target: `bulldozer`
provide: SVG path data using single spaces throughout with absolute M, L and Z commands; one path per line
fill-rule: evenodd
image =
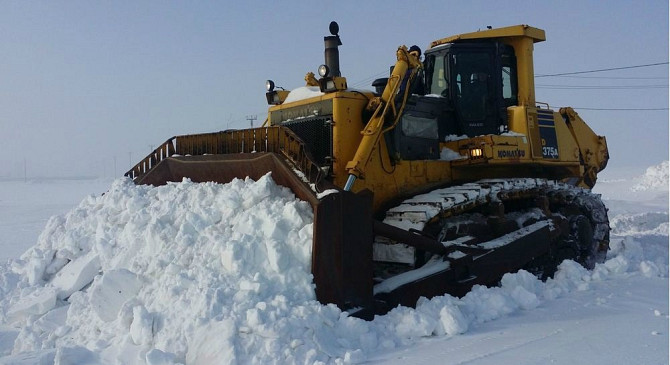
M 296 197 L 311 204 L 314 214 L 311 269 L 318 301 L 335 304 L 352 315 L 367 319 L 400 305 L 414 306 L 419 298 L 446 294 L 463 296 L 475 285 L 496 285 L 504 274 L 524 269 L 544 278 L 552 276 L 563 259 L 573 259 L 589 269 L 604 259 L 610 243 L 607 210 L 598 195 L 590 192 L 609 158 L 605 137 L 597 135 L 571 107 L 554 108 L 535 99 L 533 44 L 545 41 L 545 31 L 526 25 L 493 28 L 441 38 L 430 43 L 423 54 L 418 46 L 399 46 L 388 76 L 372 82 L 373 91 L 350 88 L 340 70 L 339 49 L 342 44 L 337 23 L 332 22 L 324 39 L 324 64 L 318 67 L 318 77 L 309 71 L 305 77 L 305 86 L 290 90 L 278 89 L 270 79 L 266 84 L 267 118 L 262 127 L 171 137 L 125 174 L 137 184 L 159 185 L 188 178 L 195 182 L 228 182 L 235 178 L 259 178 L 269 173 L 275 182 L 292 190 Z

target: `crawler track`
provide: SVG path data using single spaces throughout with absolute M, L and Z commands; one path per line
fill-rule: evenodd
M 384 223 L 434 239 L 447 248 L 446 254 L 434 254 L 378 236 L 375 240 L 374 256 L 377 263 L 375 272 L 376 292 L 388 292 L 388 281 L 402 282 L 404 277 L 416 279 L 423 275 L 430 276 L 441 267 L 446 270 L 467 258 L 474 262 L 488 250 L 508 245 L 512 258 L 518 252 L 519 261 L 508 264 L 516 270 L 523 268 L 533 272 L 544 279 L 554 274 L 557 265 L 565 259 L 573 259 L 591 270 L 597 262 L 603 261 L 609 246 L 609 225 L 606 209 L 599 196 L 588 190 L 559 182 L 540 179 L 493 179 L 440 189 L 405 200 L 399 205 L 387 211 Z M 476 278 L 467 268 L 463 271 L 467 277 L 455 278 L 461 282 L 472 277 L 470 286 L 459 285 L 456 296 L 475 284 L 497 284 L 498 276 Z M 538 229 L 547 227 L 550 234 L 537 236 Z M 523 243 L 513 248 L 515 242 L 520 242 L 526 239 Z

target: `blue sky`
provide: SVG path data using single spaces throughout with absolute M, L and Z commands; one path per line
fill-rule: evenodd
M 668 62 L 668 1 L 429 1 L 395 4 L 384 1 L 288 1 L 278 2 L 246 1 L 237 3 L 168 1 L 0 1 L 0 177 L 23 177 L 24 163 L 29 176 L 119 176 L 151 149 L 173 135 L 207 132 L 248 126 L 247 115 L 257 115 L 257 125 L 265 118 L 264 80 L 269 79 L 288 89 L 304 85 L 303 76 L 323 62 L 323 38 L 332 19 L 340 24 L 342 72 L 351 86 L 368 89 L 372 78 L 380 76 L 395 61 L 395 49 L 402 44 L 418 44 L 423 50 L 434 39 L 493 26 L 526 24 L 545 29 L 548 40 L 535 46 L 535 74 L 549 74 Z M 587 108 L 668 108 L 668 65 L 582 75 L 590 78 L 549 77 L 537 79 L 537 99 L 553 105 Z M 611 154 L 610 168 L 644 168 L 668 158 L 668 111 L 623 111 L 577 110 L 596 132 L 607 136 Z M 614 86 L 619 88 L 557 89 L 556 85 L 579 86 Z

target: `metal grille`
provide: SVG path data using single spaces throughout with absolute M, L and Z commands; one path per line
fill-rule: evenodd
M 317 118 L 309 118 L 293 121 L 283 123 L 282 126 L 289 128 L 303 141 L 312 155 L 316 163 L 322 166 L 330 164 L 330 159 L 332 156 L 332 128 L 331 117 L 319 117 Z

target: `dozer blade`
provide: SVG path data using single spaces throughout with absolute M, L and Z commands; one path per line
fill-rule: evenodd
M 264 153 L 246 153 L 218 155 L 174 156 L 164 159 L 145 174 L 135 180 L 135 184 L 152 185 L 156 186 L 162 185 L 169 181 L 179 182 L 186 178 L 194 182 L 208 182 L 227 183 L 236 178 L 241 179 L 249 178 L 256 180 L 270 172 L 274 181 L 278 184 L 290 188 L 299 199 L 315 205 L 318 200 L 313 192 L 280 157 L 273 153 Z

